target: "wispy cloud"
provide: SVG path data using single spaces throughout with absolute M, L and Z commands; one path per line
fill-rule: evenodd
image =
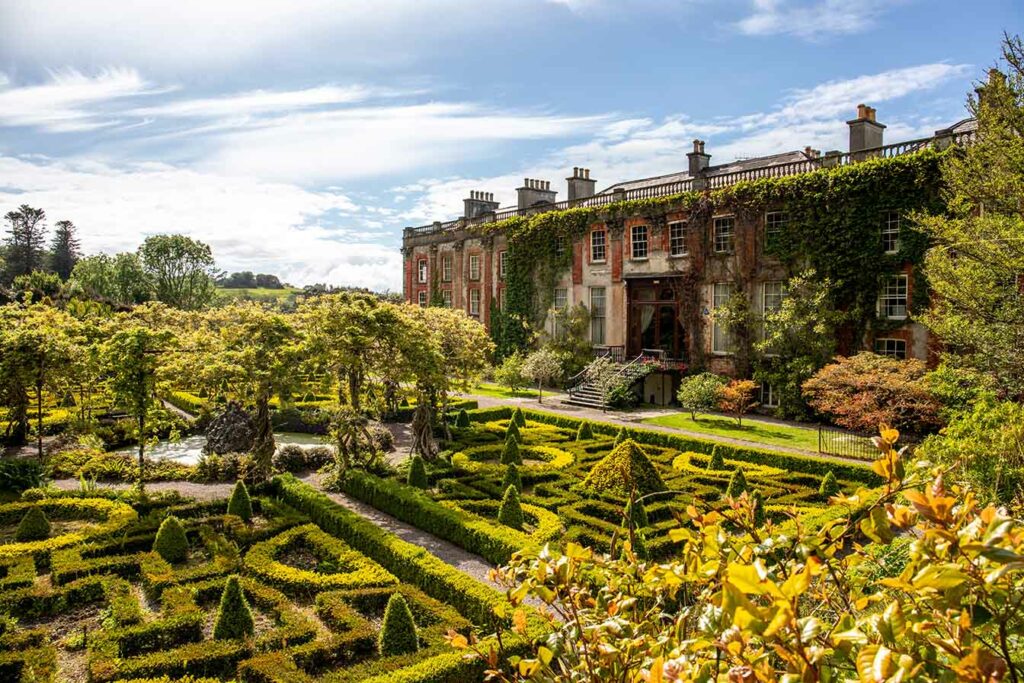
M 853 3 L 846 0 L 753 0 L 752 12 L 735 24 L 740 31 L 749 35 L 771 35 L 786 34 L 811 39 L 831 34 L 847 34 L 860 32 L 869 28 L 884 11 L 891 8 L 897 0 L 859 0 Z
M 380 88 L 373 88 L 361 85 L 338 86 L 333 84 L 310 88 L 286 91 L 256 90 L 217 97 L 177 100 L 154 106 L 136 108 L 127 113 L 147 117 L 193 117 L 197 118 L 251 115 L 278 112 L 286 112 L 331 105 L 348 105 L 372 99 L 397 96 L 401 94 L 415 94 Z
M 42 84 L 7 88 L 11 84 L 6 79 L 0 80 L 0 125 L 35 127 L 52 132 L 85 131 L 116 124 L 118 119 L 101 115 L 98 108 L 120 99 L 166 92 L 143 79 L 136 70 L 127 68 L 109 68 L 91 76 L 72 69 L 51 72 L 49 80 Z

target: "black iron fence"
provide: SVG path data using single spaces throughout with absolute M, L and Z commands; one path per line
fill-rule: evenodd
M 877 459 L 879 452 L 872 442 L 870 436 L 851 432 L 831 427 L 818 425 L 818 451 L 823 454 L 854 458 L 868 461 Z

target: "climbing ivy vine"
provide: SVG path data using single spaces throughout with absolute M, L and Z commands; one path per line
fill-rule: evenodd
M 858 339 L 869 326 L 884 330 L 890 323 L 877 318 L 875 308 L 879 285 L 885 274 L 897 272 L 905 261 L 914 265 L 914 283 L 911 308 L 920 311 L 927 305 L 927 287 L 920 269 L 928 239 L 911 225 L 908 216 L 915 211 L 939 212 L 942 206 L 940 160 L 948 152 L 929 149 L 892 158 L 880 158 L 799 175 L 742 182 L 709 192 L 694 191 L 663 197 L 618 202 L 600 207 L 583 207 L 511 218 L 473 227 L 480 236 L 504 234 L 508 242 L 504 309 L 495 317 L 495 337 L 501 354 L 529 345 L 532 330 L 541 327 L 559 277 L 572 267 L 572 243 L 584 237 L 590 225 L 601 221 L 612 226 L 627 217 L 650 217 L 655 224 L 669 212 L 683 213 L 704 242 L 710 239 L 708 225 L 712 214 L 726 210 L 736 215 L 739 227 L 757 220 L 767 210 L 785 211 L 789 218 L 767 251 L 779 258 L 792 275 L 810 266 L 836 284 L 835 305 L 848 311 L 853 322 L 848 332 Z M 903 219 L 898 254 L 884 254 L 880 229 L 888 211 L 899 211 Z M 690 330 L 700 329 L 693 321 L 686 321 Z

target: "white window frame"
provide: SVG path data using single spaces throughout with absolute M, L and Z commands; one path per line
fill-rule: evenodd
M 481 272 L 480 261 L 480 254 L 469 254 L 469 281 L 479 281 Z
M 630 256 L 631 260 L 648 260 L 650 251 L 649 227 L 646 225 L 635 225 L 630 228 Z M 642 252 L 638 256 L 638 251 Z
M 775 312 L 781 309 L 782 302 L 787 294 L 784 281 L 778 280 L 766 281 L 762 283 L 762 295 L 761 299 L 762 309 L 762 316 L 766 315 L 770 312 Z M 772 307 L 768 307 L 769 287 L 773 289 L 778 288 L 778 292 L 772 292 L 771 296 L 777 300 L 777 305 Z
M 887 211 L 884 218 L 881 228 L 881 238 L 884 253 L 890 255 L 900 252 L 901 214 L 897 211 Z
M 607 233 L 605 229 L 591 230 L 590 238 L 591 263 L 605 263 L 607 259 Z M 598 244 L 594 237 L 600 234 L 600 244 Z
M 601 346 L 606 344 L 607 293 L 607 288 L 603 287 L 590 287 L 591 344 L 594 346 Z M 594 294 L 599 294 L 600 304 L 599 308 L 595 303 L 596 299 Z
M 442 281 L 447 282 L 452 282 L 452 274 L 453 262 L 452 255 L 448 254 L 442 255 Z
M 895 274 L 887 277 L 883 283 L 878 301 L 879 315 L 890 320 L 905 320 L 909 314 L 909 286 L 907 274 Z
M 442 289 L 441 292 L 443 305 L 448 308 L 452 308 L 453 302 L 453 293 L 451 289 Z
M 469 289 L 469 314 L 472 316 L 480 316 L 481 290 L 477 288 Z
M 564 287 L 555 287 L 552 300 L 553 304 L 553 308 L 558 309 L 566 308 L 569 304 L 568 297 L 568 288 Z
M 687 242 L 688 224 L 686 221 L 675 221 L 668 224 L 669 234 L 669 257 L 684 257 L 689 255 Z
M 734 351 L 734 345 L 730 334 L 718 320 L 712 319 L 712 353 L 716 355 L 732 355 Z M 712 311 L 725 304 L 735 291 L 734 283 L 724 282 L 712 283 Z
M 429 268 L 428 259 L 422 258 L 417 260 L 417 281 L 422 284 L 427 283 L 429 274 Z
M 778 393 L 774 388 L 772 384 L 766 382 L 761 384 L 760 391 L 761 394 L 760 401 L 761 406 L 767 408 L 775 408 L 779 407 L 779 400 Z
M 503 280 L 505 279 L 507 270 L 507 251 L 504 250 L 499 252 L 498 256 L 499 274 L 499 278 Z
M 770 211 L 765 213 L 765 245 L 767 246 L 783 232 L 785 226 L 789 220 L 788 213 L 783 211 Z
M 733 253 L 735 246 L 735 216 L 720 216 L 713 218 L 713 252 L 720 254 L 724 254 Z M 724 230 L 728 225 L 728 231 Z
M 875 338 L 874 352 L 879 355 L 905 360 L 907 359 L 907 344 L 906 340 L 894 338 Z
M 426 307 L 428 302 L 427 292 L 424 290 L 419 290 L 418 295 L 417 302 L 420 307 Z

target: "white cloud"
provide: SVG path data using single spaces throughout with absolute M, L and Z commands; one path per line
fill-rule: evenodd
M 134 250 L 147 235 L 172 232 L 187 234 L 210 244 L 220 267 L 230 270 L 241 269 L 277 273 L 284 279 L 299 284 L 321 281 L 365 286 L 378 289 L 401 288 L 401 259 L 396 249 L 371 241 L 378 236 L 370 231 L 320 227 L 332 218 L 359 225 L 361 209 L 344 195 L 328 192 L 313 192 L 288 184 L 211 174 L 154 163 L 117 167 L 94 161 L 47 161 L 0 156 L 0 206 L 13 206 L 23 203 L 44 207 L 51 221 L 69 218 L 78 226 L 85 252 Z
M 210 143 L 213 147 L 202 163 L 205 168 L 224 173 L 243 173 L 302 182 L 331 182 L 393 174 L 407 174 L 424 168 L 485 158 L 511 142 L 575 137 L 588 134 L 605 123 L 605 117 L 565 116 L 513 112 L 489 109 L 476 104 L 440 102 L 387 107 L 365 107 L 298 113 L 262 121 L 219 135 Z
M 155 72 L 179 74 L 188 69 L 229 70 L 241 63 L 261 63 L 269 54 L 307 56 L 315 53 L 319 63 L 342 62 L 361 65 L 410 61 L 419 47 L 435 50 L 446 38 L 468 30 L 479 31 L 507 27 L 510 15 L 524 18 L 550 4 L 545 0 L 489 0 L 485 3 L 468 3 L 463 0 L 264 0 L 87 0 L 33 0 L 0 3 L 0 26 L 9 27 L 0 46 L 0 56 L 46 64 L 80 63 L 83 55 L 99 64 L 131 63 Z
M 378 97 L 395 96 L 397 92 L 357 85 L 343 86 L 326 85 L 306 89 L 287 91 L 277 91 L 257 90 L 218 97 L 177 100 L 158 105 L 136 108 L 127 113 L 139 116 L 170 117 L 216 117 L 248 115 L 297 110 L 328 105 L 343 105 L 355 103 Z
M 749 35 L 768 35 L 787 34 L 810 39 L 830 34 L 848 34 L 862 31 L 870 27 L 881 13 L 893 6 L 895 0 L 860 0 L 853 2 L 846 0 L 753 0 L 753 12 L 737 23 L 738 30 Z
M 96 105 L 104 105 L 112 101 L 135 96 L 154 94 L 161 91 L 143 79 L 136 70 L 125 68 L 107 68 L 92 77 L 72 68 L 51 72 L 49 81 L 43 84 L 17 87 L 4 87 L 9 84 L 6 78 L 0 80 L 0 125 L 37 127 L 53 132 L 82 131 L 112 125 L 117 121 L 108 117 L 100 118 L 95 109 Z

